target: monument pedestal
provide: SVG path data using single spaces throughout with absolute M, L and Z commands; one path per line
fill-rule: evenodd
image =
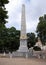
M 20 46 L 18 52 L 28 52 L 27 44 L 27 40 L 25 39 L 21 39 L 20 42 Z
M 29 51 L 27 47 L 27 40 L 25 39 L 21 39 L 20 41 L 20 45 L 19 50 L 17 50 L 19 56 L 24 57 L 28 58 L 26 57 L 28 57 L 28 53 Z

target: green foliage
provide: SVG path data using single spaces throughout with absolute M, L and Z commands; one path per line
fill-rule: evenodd
M 8 37 L 9 45 L 9 49 L 12 53 L 12 51 L 16 51 L 19 47 L 19 44 L 20 40 L 19 42 L 20 35 L 20 31 L 16 30 L 14 27 L 10 27 L 12 28 L 8 29 Z M 17 33 L 18 31 L 18 35 Z
M 1 5 L 4 5 L 5 0 L 0 0 L 0 37 L 1 39 L 4 34 L 4 29 L 6 28 L 5 25 L 6 21 L 7 23 L 6 19 L 8 18 L 6 9 L 2 8 L 3 6 Z M 6 0 L 6 1 L 7 1 L 8 0 Z
M 36 45 L 33 49 L 36 51 L 41 51 L 41 48 L 37 46 Z
M 6 19 L 9 17 L 7 15 L 8 11 L 6 11 L 5 4 L 8 4 L 9 1 L 7 0 L 0 0 L 0 23 L 3 24 L 7 23 Z
M 7 13 L 7 11 L 2 8 L 0 8 L 0 23 L 2 24 L 3 22 L 3 24 L 7 23 L 6 19 L 8 18 Z
M 8 4 L 10 2 L 7 0 L 2 0 L 3 4 Z
M 4 28 L 1 30 L 0 37 L 0 53 L 1 51 L 1 50 L 5 51 L 9 50 L 7 51 L 13 52 L 11 51 L 15 51 L 19 48 L 20 42 L 20 31 L 15 29 L 16 28 L 13 27 L 9 28 Z
M 46 42 L 46 13 L 45 15 L 39 18 L 39 22 L 37 27 L 37 31 L 38 35 L 41 39 L 43 43 Z
M 4 6 L 4 5 L 9 3 L 9 1 L 7 0 L 0 0 L 0 5 L 1 7 Z
M 8 4 L 10 2 L 7 0 L 0 0 L 0 53 L 2 49 L 4 51 L 8 50 L 12 52 L 13 51 L 18 49 L 19 48 L 19 44 L 20 38 L 19 40 L 20 36 L 20 31 L 15 29 L 14 27 L 8 28 L 5 27 L 5 25 L 7 22 L 7 20 L 5 20 L 9 17 L 7 15 L 8 11 L 6 11 L 5 4 Z
M 35 44 L 35 34 L 33 33 L 27 33 L 27 38 L 28 36 L 27 43 L 28 48 L 33 47 Z

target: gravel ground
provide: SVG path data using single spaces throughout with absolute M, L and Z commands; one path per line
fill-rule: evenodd
M 25 58 L 0 58 L 0 65 L 46 65 L 46 59 L 42 59 L 30 58 L 31 59 Z

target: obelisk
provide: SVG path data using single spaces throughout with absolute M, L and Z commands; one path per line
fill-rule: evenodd
M 20 43 L 19 52 L 28 52 L 27 44 L 27 40 L 26 29 L 26 22 L 25 9 L 25 5 L 23 3 L 22 7 L 22 11 L 21 22 L 21 28 L 20 39 Z

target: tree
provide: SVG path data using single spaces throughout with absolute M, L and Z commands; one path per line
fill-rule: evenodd
M 8 18 L 7 13 L 9 11 L 6 11 L 5 4 L 8 4 L 10 2 L 7 0 L 0 0 L 0 25 L 3 24 L 4 24 L 8 21 L 5 20 Z
M 35 44 L 35 34 L 33 33 L 27 33 L 27 38 L 28 36 L 27 42 L 28 48 L 33 47 Z
M 20 36 L 20 31 L 15 29 L 14 27 L 8 28 L 5 27 L 5 25 L 7 22 L 7 20 L 6 20 L 8 17 L 7 13 L 9 12 L 7 11 L 6 10 L 5 5 L 9 3 L 9 1 L 7 0 L 0 0 L 0 50 L 4 50 L 4 51 L 8 50 L 12 52 L 13 51 L 18 49 L 19 47 L 19 42 L 20 38 L 19 40 Z
M 39 20 L 39 22 L 36 30 L 38 34 L 38 35 L 41 39 L 41 40 L 44 44 L 46 41 L 46 13 L 45 15 L 40 17 Z
M 0 7 L 5 7 L 5 4 L 8 4 L 10 2 L 7 0 L 0 0 Z
M 17 29 L 13 27 L 9 28 L 8 27 L 7 33 L 6 37 L 7 35 L 6 40 L 6 42 L 5 40 L 6 44 L 5 47 L 7 47 L 7 48 L 10 52 L 15 51 L 19 48 L 20 42 L 20 31 L 19 30 L 15 30 Z
M 5 4 L 8 4 L 10 2 L 7 0 L 0 0 L 0 33 L 2 33 L 2 31 L 5 27 L 6 29 L 5 25 L 7 21 L 5 20 L 9 17 L 7 15 L 8 11 L 6 11 Z
M 0 46 L 3 49 L 5 44 L 6 44 L 4 43 L 6 39 L 5 39 L 6 31 L 5 30 L 6 30 L 5 24 L 7 23 L 7 20 L 6 20 L 9 17 L 7 16 L 8 11 L 6 11 L 5 4 L 8 4 L 9 2 L 8 0 L 0 0 L 0 45 L 2 45 Z M 1 46 L 2 46 L 2 47 Z

